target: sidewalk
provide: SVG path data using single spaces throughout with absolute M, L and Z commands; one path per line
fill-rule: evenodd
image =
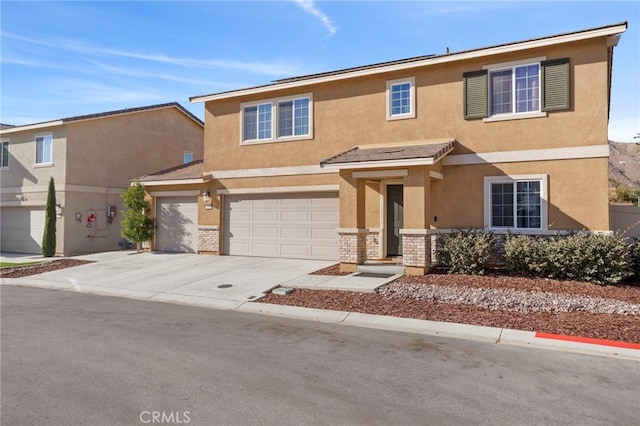
M 353 276 L 317 276 L 308 274 L 335 263 L 330 261 L 319 261 L 229 256 L 210 256 L 187 254 L 136 253 L 121 251 L 79 256 L 73 258 L 92 261 L 96 263 L 20 278 L 2 278 L 2 285 L 28 286 L 186 305 L 224 310 L 394 331 L 475 340 L 488 342 L 632 359 L 640 361 L 640 344 L 603 341 L 551 335 L 508 329 L 357 313 L 306 308 L 255 302 L 275 287 L 298 287 L 369 292 L 393 278 L 384 278 Z M 41 260 L 41 256 L 16 256 L 1 254 L 0 260 L 14 262 Z

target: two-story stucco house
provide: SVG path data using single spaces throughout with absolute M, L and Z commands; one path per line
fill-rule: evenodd
M 121 213 L 124 207 L 121 194 L 133 177 L 175 164 L 182 161 L 188 162 L 202 158 L 204 126 L 201 121 L 178 103 L 163 104 L 73 117 L 35 124 L 16 126 L 4 126 L 0 132 L 2 151 L 0 169 L 1 187 L 0 210 L 2 251 L 41 253 L 41 246 L 49 178 L 54 177 L 58 217 L 56 223 L 56 253 L 66 255 L 119 249 L 121 238 Z
M 400 257 L 406 274 L 423 274 L 429 270 L 438 234 L 471 228 L 503 233 L 553 234 L 576 230 L 608 231 L 608 157 L 607 132 L 613 49 L 628 24 L 619 24 L 460 52 L 419 57 L 275 81 L 267 85 L 195 97 L 190 100 L 205 103 L 205 143 L 202 182 L 190 181 L 190 196 L 198 196 L 198 251 L 203 253 L 329 259 L 339 261 L 343 270 L 354 271 L 360 263 Z M 187 190 L 176 180 L 163 188 L 174 197 Z M 153 191 L 163 189 L 161 176 L 155 176 Z

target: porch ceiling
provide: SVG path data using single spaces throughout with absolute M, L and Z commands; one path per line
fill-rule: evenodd
M 328 167 L 340 169 L 374 167 L 386 167 L 420 165 L 432 165 L 452 151 L 455 145 L 455 140 L 451 139 L 440 140 L 435 141 L 407 142 L 401 144 L 373 145 L 357 146 L 320 162 L 321 167 Z

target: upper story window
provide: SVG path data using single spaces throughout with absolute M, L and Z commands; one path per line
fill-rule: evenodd
M 185 151 L 183 154 L 183 163 L 185 164 L 189 163 L 193 161 L 193 152 Z
M 490 177 L 485 177 L 485 225 L 491 229 L 542 230 L 547 229 L 546 192 L 547 175 L 534 175 L 536 176 Z
M 36 136 L 36 164 L 52 164 L 52 134 L 45 134 L 47 135 Z
M 4 140 L 0 141 L 1 152 L 0 163 L 0 168 L 5 168 L 9 167 L 9 140 Z
M 547 111 L 566 110 L 570 108 L 570 78 L 569 59 L 545 60 L 545 58 L 533 58 L 526 60 L 485 66 L 482 70 L 464 73 L 464 119 L 482 118 L 488 121 L 546 116 Z
M 389 120 L 409 118 L 415 117 L 415 77 L 404 79 L 392 80 L 387 82 L 387 119 Z
M 280 98 L 242 105 L 241 123 L 242 133 L 242 143 L 255 143 L 274 142 L 286 140 L 308 138 L 312 137 L 312 99 L 310 94 L 299 97 Z
M 490 92 L 490 109 L 491 115 L 520 113 L 527 112 L 540 112 L 540 67 L 539 63 L 525 65 L 499 70 L 489 72 Z

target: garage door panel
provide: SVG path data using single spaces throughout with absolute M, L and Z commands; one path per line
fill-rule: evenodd
M 156 250 L 164 252 L 197 252 L 197 228 L 198 206 L 196 197 L 163 197 L 157 199 L 157 209 L 156 220 L 157 224 L 156 243 Z
M 311 258 L 327 260 L 337 260 L 337 232 L 339 215 L 337 194 L 272 194 L 268 195 L 257 195 L 229 196 L 225 198 L 223 241 L 223 250 L 224 254 L 278 257 Z
M 39 254 L 42 252 L 41 245 L 45 223 L 45 212 L 44 208 L 25 207 L 7 207 L 0 210 L 1 241 L 0 246 L 2 251 L 13 252 Z

